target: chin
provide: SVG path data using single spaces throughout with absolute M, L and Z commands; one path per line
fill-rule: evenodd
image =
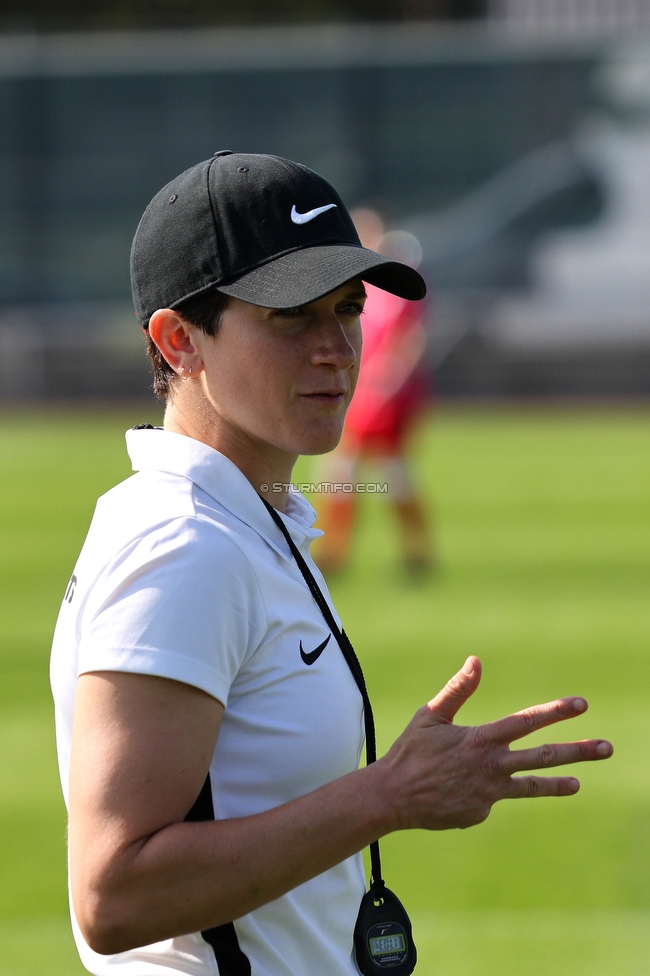
M 326 443 L 322 443 L 317 446 L 313 446 L 309 449 L 305 449 L 298 452 L 300 455 L 307 456 L 316 456 L 326 454 L 334 450 L 338 445 L 340 441 L 340 437 Z
M 334 430 L 315 432 L 311 432 L 306 436 L 300 439 L 301 442 L 294 453 L 306 456 L 313 456 L 328 453 L 336 448 L 341 439 L 342 433 L 342 425 Z

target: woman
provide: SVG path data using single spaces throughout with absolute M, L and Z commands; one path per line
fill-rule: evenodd
M 69 809 L 70 885 L 74 931 L 83 963 L 95 975 L 166 976 L 173 974 L 355 974 L 352 930 L 365 886 L 359 850 L 393 829 L 467 826 L 485 819 L 494 800 L 507 796 L 572 794 L 579 788 L 574 777 L 511 777 L 514 771 L 610 755 L 610 744 L 597 741 L 510 753 L 508 742 L 522 734 L 585 711 L 584 699 L 565 699 L 475 730 L 451 724 L 457 710 L 478 685 L 481 664 L 473 656 L 439 696 L 421 710 L 387 755 L 369 767 L 357 769 L 363 739 L 362 700 L 350 670 L 261 496 L 267 498 L 323 590 L 324 584 L 309 556 L 314 513 L 304 498 L 286 490 L 297 454 L 330 451 L 338 441 L 358 371 L 365 280 L 414 300 L 425 293 L 418 273 L 362 248 L 341 200 L 329 184 L 304 167 L 279 158 L 223 152 L 187 171 L 158 193 L 141 219 L 131 254 L 135 312 L 147 333 L 157 391 L 167 397 L 164 429 L 136 429 L 126 436 L 136 474 L 101 498 L 59 616 L 51 660 L 61 777 Z

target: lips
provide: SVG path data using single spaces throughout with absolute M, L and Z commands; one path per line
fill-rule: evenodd
M 300 398 L 308 401 L 314 404 L 317 404 L 325 409 L 338 409 L 342 406 L 347 404 L 348 397 L 346 392 L 327 392 L 319 391 L 308 394 L 302 394 Z
M 346 396 L 347 392 L 347 388 L 337 387 L 333 387 L 306 393 L 302 393 L 301 396 L 311 398 L 322 398 L 334 400 L 339 400 Z

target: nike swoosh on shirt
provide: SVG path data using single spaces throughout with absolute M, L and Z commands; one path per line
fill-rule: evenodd
M 299 225 L 307 223 L 319 215 L 338 206 L 335 204 L 329 204 L 324 206 L 315 208 L 305 213 L 299 213 L 296 209 L 294 204 L 291 211 L 291 218 L 292 222 Z
M 300 655 L 304 663 L 309 666 L 314 664 L 327 645 L 332 635 L 330 633 L 326 639 L 311 652 L 305 652 L 302 645 L 302 641 L 300 641 Z

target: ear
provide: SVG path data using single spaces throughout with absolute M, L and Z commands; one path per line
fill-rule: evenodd
M 185 378 L 198 375 L 202 368 L 203 363 L 194 340 L 195 329 L 190 325 L 176 312 L 170 309 L 159 309 L 151 316 L 148 329 L 150 337 L 165 359 L 176 373 Z

